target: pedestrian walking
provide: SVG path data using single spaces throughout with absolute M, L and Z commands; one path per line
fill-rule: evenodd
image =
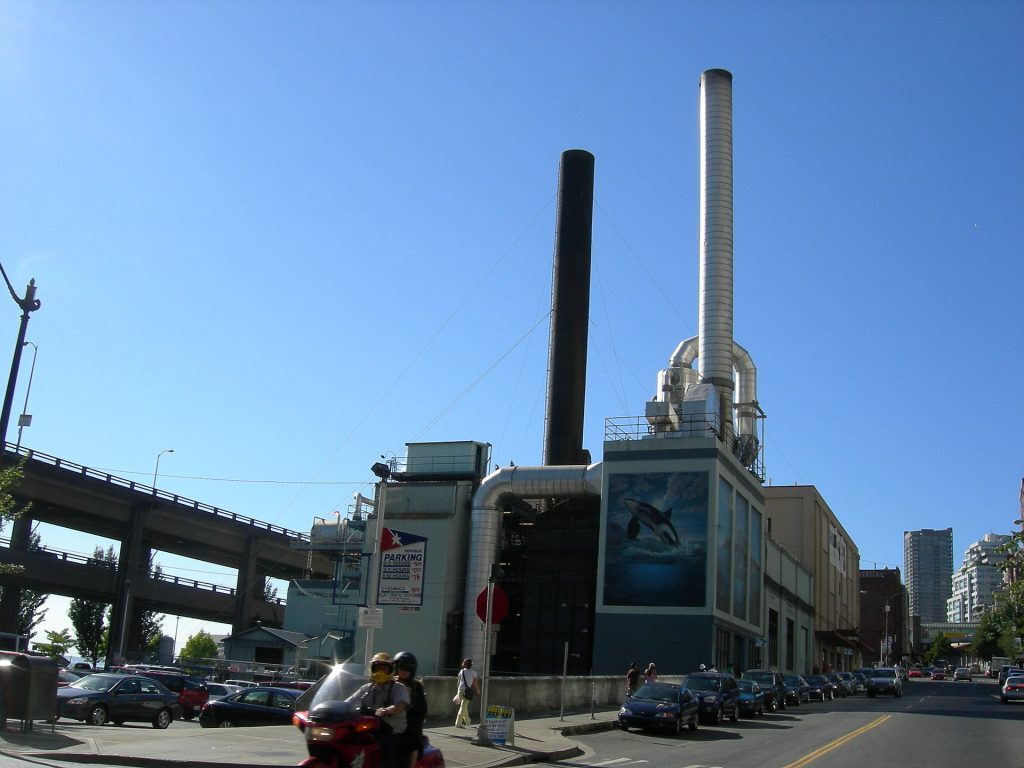
M 645 684 L 653 683 L 657 681 L 657 674 L 655 664 L 652 662 L 650 662 L 644 672 L 644 680 Z
M 626 675 L 626 684 L 627 696 L 631 696 L 636 689 L 639 679 L 639 670 L 635 662 L 631 661 L 629 664 Z
M 479 680 L 477 674 L 472 668 L 472 659 L 467 658 L 462 661 L 462 667 L 457 676 L 457 691 L 455 699 L 460 706 L 456 718 L 456 727 L 463 728 L 471 725 L 471 718 L 469 712 L 469 703 L 479 691 Z

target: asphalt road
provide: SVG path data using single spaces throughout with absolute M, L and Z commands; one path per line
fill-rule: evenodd
M 912 681 L 904 687 L 903 698 L 857 696 L 830 702 L 816 702 L 718 727 L 700 725 L 699 731 L 679 735 L 615 731 L 574 737 L 588 752 L 583 756 L 560 765 L 602 768 L 833 768 L 947 767 L 1024 766 L 1024 704 L 1001 704 L 995 681 L 981 678 L 971 682 Z

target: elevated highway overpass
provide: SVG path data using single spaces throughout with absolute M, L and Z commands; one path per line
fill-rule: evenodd
M 133 650 L 138 641 L 138 609 L 147 609 L 231 624 L 233 632 L 241 632 L 259 623 L 279 627 L 283 620 L 283 603 L 264 599 L 266 579 L 333 578 L 333 563 L 322 554 L 308 549 L 308 535 L 96 470 L 67 460 L 7 443 L 0 460 L 4 468 L 24 460 L 23 479 L 13 494 L 20 503 L 31 502 L 31 513 L 12 524 L 9 547 L 2 551 L 5 560 L 23 567 L 21 574 L 0 577 L 0 583 L 6 587 L 29 587 L 67 596 L 101 600 L 113 604 L 112 626 L 115 630 L 115 647 L 123 652 Z M 28 543 L 34 520 L 119 541 L 120 551 L 116 569 L 54 550 L 31 551 Z M 154 549 L 238 570 L 234 589 L 188 580 L 153 578 L 148 571 Z M 15 631 L 16 609 L 9 597 L 14 591 L 6 588 L 0 607 L 0 631 Z

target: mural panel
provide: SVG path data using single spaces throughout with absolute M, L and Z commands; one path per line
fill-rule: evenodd
M 708 525 L 708 475 L 705 471 L 660 473 L 613 474 L 609 478 L 605 540 L 604 605 L 625 606 L 702 607 L 705 603 Z

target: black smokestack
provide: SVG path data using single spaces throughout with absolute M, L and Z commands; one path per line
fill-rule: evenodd
M 594 156 L 587 151 L 575 149 L 562 152 L 560 163 L 553 277 L 543 465 L 572 465 L 590 462 L 583 450 L 583 436 L 591 263 L 594 174 Z

